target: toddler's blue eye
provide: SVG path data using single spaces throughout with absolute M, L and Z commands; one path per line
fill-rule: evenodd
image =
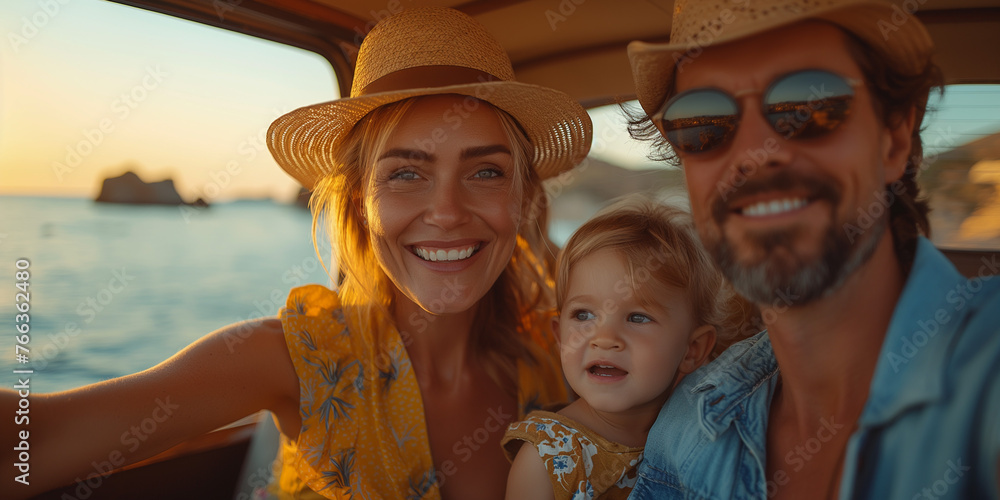
M 571 316 L 576 320 L 581 321 L 586 321 L 595 319 L 597 317 L 589 311 L 585 310 L 578 310 L 573 312 Z

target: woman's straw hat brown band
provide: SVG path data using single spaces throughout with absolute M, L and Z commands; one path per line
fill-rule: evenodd
M 532 165 L 543 180 L 573 167 L 587 156 L 592 138 L 592 125 L 586 111 L 568 95 L 552 89 L 516 82 L 510 61 L 503 47 L 474 19 L 458 11 L 444 8 L 420 8 L 405 11 L 384 20 L 369 33 L 360 49 L 350 97 L 298 109 L 278 118 L 269 128 L 268 145 L 277 163 L 307 188 L 312 188 L 319 179 L 335 171 L 334 154 L 344 137 L 360 119 L 379 106 L 413 97 L 446 94 L 469 96 L 489 103 L 514 117 L 532 142 L 534 153 Z
M 362 96 L 386 92 L 401 91 L 414 88 L 433 87 L 441 87 L 497 81 L 495 77 L 487 73 L 476 69 L 456 66 L 440 65 L 436 66 L 423 66 L 404 69 L 388 74 L 370 83 L 359 92 L 357 96 Z
M 738 1 L 676 0 L 669 44 L 631 42 L 628 49 L 637 96 L 644 110 L 650 115 L 656 113 L 667 98 L 667 90 L 677 68 L 695 60 L 704 48 L 734 41 L 809 19 L 830 22 L 855 35 L 883 54 L 903 74 L 920 74 L 930 61 L 933 49 L 931 38 L 922 24 L 913 14 L 889 2 L 877 0 L 742 0 Z

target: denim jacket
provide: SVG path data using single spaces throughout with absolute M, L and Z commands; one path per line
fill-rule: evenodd
M 921 237 L 911 272 L 898 302 L 881 349 L 865 407 L 848 442 L 840 485 L 840 499 L 998 498 L 997 473 L 1000 456 L 1000 282 L 1000 259 L 983 259 L 979 275 L 967 281 L 929 241 Z M 786 455 L 784 468 L 767 477 L 765 447 L 769 408 L 780 374 L 766 331 L 729 348 L 716 360 L 687 377 L 675 391 L 649 433 L 637 483 L 630 499 L 691 499 L 766 498 L 801 467 L 832 433 L 851 430 L 851 422 L 824 421 L 816 436 L 803 443 L 802 453 Z

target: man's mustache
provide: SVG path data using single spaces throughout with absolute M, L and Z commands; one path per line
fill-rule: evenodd
M 839 204 L 841 198 L 837 183 L 834 179 L 818 176 L 797 174 L 786 169 L 765 177 L 756 177 L 748 179 L 740 186 L 732 189 L 723 196 L 716 197 L 712 202 L 712 216 L 716 223 L 721 225 L 732 211 L 732 207 L 738 205 L 741 200 L 764 192 L 797 190 L 803 192 L 809 202 L 820 200 L 828 200 L 833 207 Z

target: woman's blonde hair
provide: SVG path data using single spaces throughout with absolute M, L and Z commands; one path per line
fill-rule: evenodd
M 517 361 L 536 362 L 527 346 L 526 323 L 535 313 L 553 308 L 553 283 L 554 253 L 547 235 L 547 212 L 540 179 L 532 167 L 533 148 L 525 133 L 509 114 L 483 101 L 464 96 L 477 107 L 481 105 L 495 112 L 510 143 L 515 166 L 515 186 L 522 194 L 521 219 L 512 258 L 488 292 L 478 303 L 471 334 L 473 351 L 482 361 L 488 373 L 500 387 L 514 395 L 517 385 Z M 324 226 L 331 239 L 333 259 L 338 273 L 336 280 L 340 302 L 345 311 L 353 310 L 366 319 L 380 315 L 391 319 L 395 287 L 376 259 L 361 210 L 375 161 L 408 111 L 420 96 L 381 106 L 364 117 L 345 138 L 339 150 L 333 153 L 337 169 L 317 183 L 310 201 L 313 217 L 313 238 L 316 245 L 318 229 Z
M 628 271 L 626 279 L 636 297 L 645 304 L 655 303 L 660 298 L 652 295 L 648 287 L 641 286 L 651 279 L 660 284 L 677 288 L 686 291 L 695 325 L 709 324 L 715 326 L 717 339 L 713 357 L 735 342 L 756 331 L 758 311 L 755 306 L 738 295 L 725 280 L 698 238 L 689 214 L 681 209 L 664 204 L 644 195 L 629 195 L 601 210 L 575 232 L 559 255 L 557 266 L 556 291 L 557 308 L 561 309 L 566 297 L 570 271 L 580 260 L 602 249 L 612 249 L 625 260 Z

